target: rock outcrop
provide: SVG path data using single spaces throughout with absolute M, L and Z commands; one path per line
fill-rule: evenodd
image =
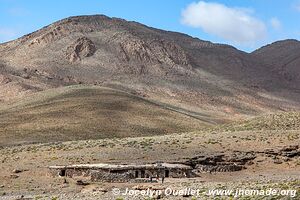
M 286 146 L 276 149 L 266 149 L 266 150 L 262 152 L 257 152 L 263 154 L 270 156 L 283 157 L 293 158 L 296 157 L 300 157 L 300 150 L 299 145 L 289 145 L 291 146 Z
M 83 58 L 92 56 L 96 51 L 96 48 L 93 42 L 88 38 L 84 37 L 80 37 L 72 44 L 68 47 L 67 48 L 66 53 L 66 57 L 71 63 L 74 62 L 82 60 Z
M 188 65 L 189 63 L 186 53 L 181 47 L 173 42 L 165 40 L 161 40 L 157 39 L 155 40 L 145 41 L 137 37 L 129 37 L 126 39 L 122 38 L 120 45 L 122 56 L 124 60 L 129 61 L 133 59 L 137 61 L 156 64 L 163 64 L 171 66 L 178 65 Z
M 292 159 L 300 157 L 300 150 L 299 145 L 290 145 L 288 146 L 280 147 L 273 149 L 266 149 L 262 151 L 253 151 L 245 152 L 237 151 L 231 154 L 223 154 L 223 153 L 211 155 L 200 155 L 189 159 L 184 163 L 193 167 L 193 173 L 197 174 L 209 172 L 209 173 L 216 172 L 228 172 L 239 171 L 247 168 L 247 165 L 252 165 L 257 157 L 260 156 L 266 158 L 270 156 L 275 164 L 282 164 L 283 162 L 287 162 Z
M 251 164 L 251 161 L 255 159 L 256 157 L 255 153 L 249 152 L 236 152 L 230 155 L 220 154 L 215 155 L 207 156 L 202 155 L 192 158 L 186 162 L 194 168 L 194 173 L 213 172 L 228 172 L 239 171 L 243 169 L 245 169 L 245 165 L 247 164 Z

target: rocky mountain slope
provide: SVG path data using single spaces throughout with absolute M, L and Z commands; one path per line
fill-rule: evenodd
M 267 65 L 265 65 L 270 71 L 274 72 L 283 78 L 284 81 L 290 83 L 289 85 L 293 88 L 299 91 L 300 83 L 300 42 L 296 40 L 285 40 L 283 41 L 279 41 L 261 48 L 253 52 L 254 56 L 255 55 Z
M 282 48 L 274 44 L 250 54 L 238 50 L 231 46 L 213 43 L 188 36 L 180 33 L 165 31 L 145 26 L 135 22 L 129 22 L 121 19 L 111 18 L 101 15 L 72 17 L 61 20 L 30 34 L 24 36 L 16 40 L 0 45 L 0 99 L 5 102 L 47 89 L 76 84 L 84 84 L 105 86 L 131 92 L 136 95 L 164 103 L 171 104 L 191 112 L 204 113 L 213 117 L 233 120 L 242 118 L 246 116 L 281 110 L 294 110 L 299 108 L 299 87 L 297 76 L 299 69 L 296 64 L 292 62 L 284 68 L 284 72 L 280 71 L 283 65 L 296 58 L 297 51 L 284 42 Z M 291 49 L 293 56 L 285 56 L 281 49 L 287 50 Z M 277 53 L 284 57 L 287 61 L 277 62 L 272 57 L 281 58 Z M 273 60 L 276 64 L 273 68 Z

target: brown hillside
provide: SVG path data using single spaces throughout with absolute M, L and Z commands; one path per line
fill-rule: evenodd
M 111 18 L 101 15 L 72 17 L 61 20 L 30 34 L 13 41 L 0 45 L 1 76 L 4 77 L 0 84 L 1 100 L 4 101 L 46 89 L 75 84 L 89 84 L 113 87 L 126 91 L 130 91 L 146 98 L 174 105 L 190 111 L 203 112 L 209 112 L 213 116 L 233 119 L 261 113 L 283 110 L 294 110 L 299 108 L 299 88 L 298 79 L 294 78 L 284 81 L 273 68 L 256 53 L 248 54 L 228 45 L 216 44 L 179 33 L 165 31 L 145 26 L 135 22 L 129 22 L 121 19 Z M 296 76 L 294 64 L 292 67 L 287 67 L 284 73 Z

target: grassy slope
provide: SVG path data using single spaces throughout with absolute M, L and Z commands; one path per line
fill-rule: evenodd
M 0 107 L 0 146 L 24 143 L 41 142 L 51 142 L 72 140 L 138 136 L 158 135 L 177 132 L 183 132 L 196 130 L 209 124 L 200 120 L 177 111 L 173 108 L 171 109 L 127 93 L 112 89 L 99 87 L 87 86 L 73 86 L 41 92 L 21 101 L 16 102 Z
M 254 118 L 229 124 L 220 125 L 213 128 L 211 129 L 222 131 L 250 131 L 271 130 L 282 130 L 280 131 L 289 130 L 300 130 L 300 112 L 280 112 L 278 113 L 270 114 L 262 116 L 254 117 Z

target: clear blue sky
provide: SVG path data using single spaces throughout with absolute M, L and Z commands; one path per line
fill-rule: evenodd
M 231 44 L 242 50 L 249 51 L 268 43 L 278 40 L 289 38 L 300 39 L 300 0 L 217 0 L 213 1 L 207 0 L 203 1 L 183 0 L 129 0 L 125 1 L 117 0 L 51 0 L 47 1 L 37 0 L 0 0 L 0 42 L 8 41 L 34 31 L 58 20 L 66 17 L 79 15 L 103 14 L 113 17 L 117 17 L 132 21 L 136 21 L 154 27 L 167 30 L 182 32 L 198 38 L 215 42 Z

